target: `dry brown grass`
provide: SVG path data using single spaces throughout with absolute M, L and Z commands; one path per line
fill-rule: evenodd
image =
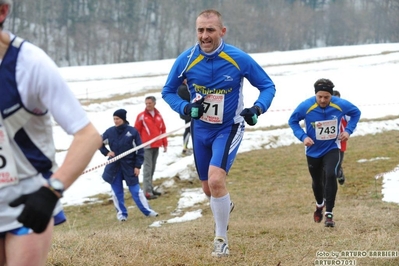
M 231 216 L 229 235 L 231 257 L 218 259 L 211 257 L 213 234 L 213 224 L 212 215 L 206 203 L 195 208 L 202 208 L 204 217 L 190 222 L 167 224 L 152 229 L 148 226 L 156 220 L 173 218 L 171 212 L 176 208 L 180 189 L 188 187 L 201 187 L 198 181 L 181 181 L 176 177 L 176 187 L 170 188 L 165 195 L 151 202 L 152 207 L 160 213 L 160 218 L 146 218 L 135 208 L 129 210 L 129 220 L 123 224 L 116 220 L 113 206 L 107 198 L 100 204 L 85 205 L 65 208 L 69 221 L 55 230 L 53 245 L 48 258 L 48 265 L 164 265 L 170 266 L 207 265 L 313 265 L 318 251 L 331 252 L 384 250 L 399 250 L 399 205 L 382 201 L 381 187 L 382 179 L 375 180 L 374 175 L 394 169 L 399 164 L 399 131 L 390 131 L 385 133 L 351 138 L 344 162 L 344 169 L 347 179 L 345 185 L 339 187 L 334 213 L 336 224 L 336 228 L 328 228 L 313 222 L 314 198 L 311 189 L 311 181 L 307 170 L 303 145 L 294 145 L 274 149 L 260 150 L 239 154 L 228 178 L 228 188 L 236 207 Z M 357 265 L 399 265 L 399 258 L 349 258 L 356 259 Z M 358 159 L 369 159 L 377 157 L 387 157 L 391 159 L 360 163 Z M 134 205 L 128 196 L 128 204 Z M 164 180 L 156 180 L 160 183 Z

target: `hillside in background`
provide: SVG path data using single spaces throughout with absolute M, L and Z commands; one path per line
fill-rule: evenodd
M 194 44 L 196 40 L 195 20 L 200 11 L 210 8 L 214 8 L 222 12 L 224 23 L 227 28 L 225 40 L 249 53 L 296 50 L 319 47 L 399 42 L 399 0 L 253 0 L 249 1 L 233 0 L 214 1 L 170 0 L 135 1 L 129 0 L 97 0 L 93 1 L 71 0 L 66 1 L 52 0 L 14 0 L 13 12 L 6 22 L 5 28 L 41 47 L 50 55 L 59 66 L 93 65 L 143 61 L 175 58 L 180 53 Z

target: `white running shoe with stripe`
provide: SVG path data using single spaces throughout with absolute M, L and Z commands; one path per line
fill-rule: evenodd
M 212 254 L 213 257 L 225 257 L 229 256 L 229 249 L 228 245 L 224 239 L 220 237 L 216 237 L 214 240 L 214 248 Z

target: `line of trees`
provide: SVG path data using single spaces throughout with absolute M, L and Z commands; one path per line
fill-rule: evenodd
M 225 26 L 227 27 L 226 41 L 250 53 L 304 49 L 316 47 L 392 42 L 399 42 L 399 0 L 215 0 L 34 0 L 14 0 L 13 11 L 6 23 L 5 28 L 41 47 L 52 57 L 59 66 L 91 65 L 117 63 L 174 58 L 180 53 L 194 44 L 196 40 L 195 20 L 199 12 L 205 9 L 214 8 L 222 13 Z

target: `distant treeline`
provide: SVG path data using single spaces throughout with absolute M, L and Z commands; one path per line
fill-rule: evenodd
M 199 12 L 205 9 L 214 8 L 222 13 L 225 26 L 227 27 L 226 41 L 250 53 L 304 49 L 316 47 L 366 44 L 371 43 L 399 42 L 399 0 L 14 0 L 13 11 L 6 24 L 5 28 L 39 46 L 45 50 L 55 61 L 60 66 L 88 65 L 118 63 L 173 58 L 196 42 L 195 20 Z

